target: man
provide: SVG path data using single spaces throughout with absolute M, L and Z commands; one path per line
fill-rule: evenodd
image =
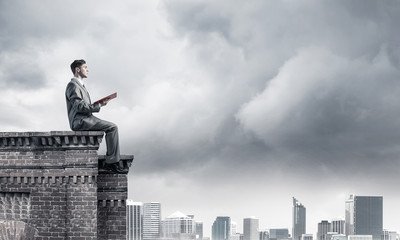
M 106 169 L 118 173 L 127 173 L 127 170 L 124 169 L 120 160 L 120 158 L 118 128 L 114 123 L 102 120 L 92 115 L 92 113 L 99 112 L 101 107 L 105 106 L 110 100 L 105 100 L 99 103 L 92 104 L 90 98 L 89 94 L 85 87 L 83 80 L 88 77 L 88 68 L 84 60 L 75 60 L 71 65 L 71 69 L 74 75 L 74 76 L 68 84 L 65 92 L 70 128 L 75 131 L 104 131 L 106 134 L 107 155 L 106 153 Z

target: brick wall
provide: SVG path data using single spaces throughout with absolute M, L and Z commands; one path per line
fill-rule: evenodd
M 0 133 L 0 239 L 34 239 L 38 240 L 77 239 L 87 240 L 102 239 L 124 239 L 126 220 L 124 209 L 127 192 L 127 180 L 126 175 L 99 173 L 99 157 L 97 153 L 104 132 L 69 132 L 21 133 Z M 15 238 L 10 235 L 11 232 L 18 233 L 19 238 Z M 127 162 L 132 161 L 133 156 L 124 157 Z M 114 186 L 118 189 L 116 195 L 112 190 Z M 99 207 L 103 202 L 107 204 L 103 207 Z M 3 234 L 9 238 L 2 238 Z
M 119 174 L 100 174 L 98 180 L 98 226 L 99 230 L 98 235 L 98 239 L 104 240 L 113 239 L 126 239 L 126 210 L 127 188 L 127 176 Z

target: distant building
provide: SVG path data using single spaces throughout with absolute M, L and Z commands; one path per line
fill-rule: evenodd
M 139 202 L 135 202 L 131 200 L 128 199 L 127 202 L 127 240 L 142 240 L 143 219 L 143 203 Z
M 327 238 L 327 233 L 331 231 L 331 223 L 326 220 L 324 220 L 319 223 L 318 224 L 317 240 L 331 240 Z
M 333 219 L 332 222 L 331 227 L 332 225 L 331 232 L 336 232 L 338 234 L 345 234 L 345 220 L 343 219 Z
M 328 240 L 332 240 L 333 235 L 334 236 L 337 236 L 339 234 L 335 232 L 328 232 L 326 235 L 326 239 Z M 346 237 L 345 234 L 344 236 Z
M 259 235 L 259 240 L 269 240 L 269 232 L 266 230 L 260 230 L 258 231 Z
M 344 234 L 335 234 L 331 236 L 331 240 L 347 240 L 347 236 Z
M 196 239 L 196 226 L 194 216 L 188 216 L 178 211 L 161 221 L 161 238 L 165 239 L 188 240 L 192 240 Z
M 349 199 L 346 202 L 346 208 L 345 212 L 346 216 L 345 222 L 346 226 L 345 228 L 347 236 L 352 235 L 372 235 L 373 240 L 380 240 L 383 233 L 383 197 L 379 196 L 359 196 L 351 195 Z
M 285 240 L 289 239 L 289 230 L 287 228 L 283 228 L 281 229 L 270 229 L 269 232 L 269 239 L 272 240 Z
M 236 234 L 237 232 L 237 223 L 233 221 L 231 221 L 231 236 Z
M 297 199 L 293 197 L 293 219 L 292 238 L 294 240 L 300 240 L 302 235 L 306 233 L 306 209 Z
M 203 222 L 199 221 L 195 221 L 196 230 L 195 231 L 196 235 L 196 239 L 201 240 L 203 240 Z
M 399 234 L 398 236 L 397 232 L 393 231 L 383 230 L 382 238 L 380 239 L 385 240 L 398 240 L 399 238 Z
M 313 240 L 313 235 L 311 234 L 302 234 L 300 239 L 303 240 Z
M 231 227 L 231 221 L 230 217 L 220 216 L 218 216 L 214 222 L 212 226 L 212 240 L 228 240 L 230 239 Z
M 348 235 L 348 240 L 373 240 L 373 236 L 371 235 Z
M 144 203 L 143 208 L 143 240 L 158 240 L 160 237 L 161 212 L 161 204 L 158 202 L 152 202 L 150 203 Z
M 243 234 L 237 233 L 233 234 L 231 234 L 230 239 L 231 240 L 243 240 Z
M 250 217 L 248 218 L 244 218 L 243 221 L 243 234 L 244 240 L 259 240 L 259 235 L 258 231 L 259 225 L 259 219 L 258 219 L 254 217 Z

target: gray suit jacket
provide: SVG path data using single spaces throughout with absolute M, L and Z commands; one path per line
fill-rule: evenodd
M 89 94 L 81 84 L 78 80 L 73 78 L 67 85 L 65 94 L 69 121 L 70 126 L 72 130 L 89 130 L 99 119 L 92 115 L 93 112 L 99 112 L 101 107 L 100 103 L 92 104 L 90 98 Z

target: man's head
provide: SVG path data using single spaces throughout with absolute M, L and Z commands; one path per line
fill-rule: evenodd
M 71 65 L 71 69 L 75 77 L 83 78 L 87 78 L 88 74 L 88 69 L 85 60 L 81 59 L 82 60 L 75 60 Z

